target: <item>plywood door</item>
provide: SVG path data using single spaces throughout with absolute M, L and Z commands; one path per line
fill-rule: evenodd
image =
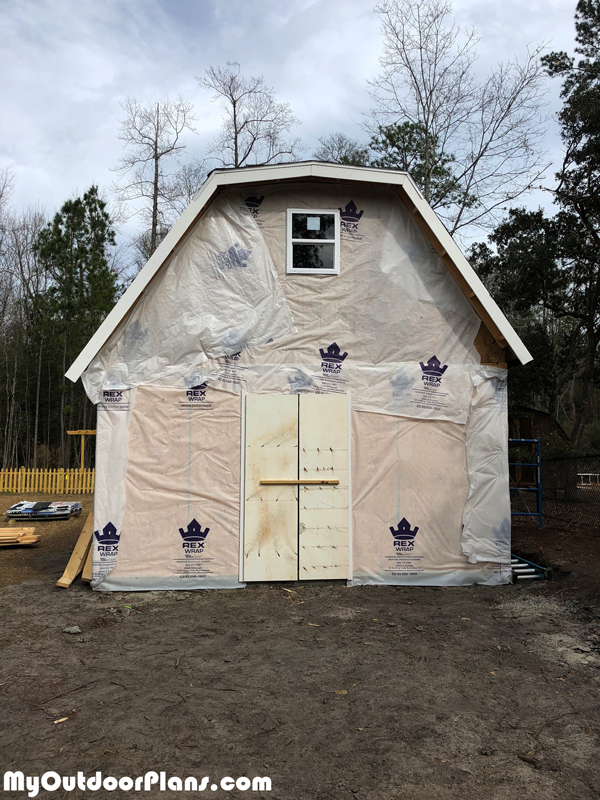
M 246 395 L 246 405 L 245 458 L 244 562 L 242 579 L 249 581 L 298 580 L 298 487 L 285 485 L 261 486 L 260 481 L 266 479 L 298 479 L 298 397 L 287 395 Z
M 349 578 L 349 516 L 348 399 L 346 395 L 336 394 L 304 394 L 299 396 L 300 443 L 299 460 L 300 479 L 339 479 L 339 485 L 325 486 L 300 486 L 299 497 L 299 579 Z

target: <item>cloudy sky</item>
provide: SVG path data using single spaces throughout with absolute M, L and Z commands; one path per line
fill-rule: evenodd
M 145 103 L 182 94 L 195 104 L 198 133 L 188 135 L 188 157 L 200 156 L 219 121 L 219 110 L 194 79 L 209 66 L 238 60 L 246 74 L 263 74 L 280 99 L 289 101 L 302 123 L 298 131 L 311 155 L 318 137 L 335 130 L 362 137 L 358 124 L 369 105 L 365 80 L 377 73 L 380 45 L 379 22 L 370 0 L 113 0 L 0 0 L 0 109 L 0 166 L 8 166 L 15 175 L 14 205 L 39 204 L 52 214 L 66 198 L 96 182 L 106 190 L 114 177 L 110 170 L 123 152 L 118 137 L 121 103 L 128 94 Z M 523 53 L 527 46 L 546 39 L 552 49 L 572 49 L 574 0 L 454 0 L 455 15 L 460 23 L 480 29 L 479 69 L 483 72 L 495 63 Z M 556 126 L 550 124 L 546 146 L 554 159 L 560 152 Z M 558 110 L 558 85 L 550 84 L 549 111 Z

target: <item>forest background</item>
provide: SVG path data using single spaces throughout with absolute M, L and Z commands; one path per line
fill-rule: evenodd
M 197 79 L 198 89 L 220 106 L 221 122 L 201 158 L 189 157 L 186 143 L 195 130 L 195 108 L 187 98 L 161 99 L 145 104 L 130 96 L 121 103 L 122 158 L 114 166 L 114 182 L 73 194 L 52 217 L 36 206 L 16 210 L 11 201 L 15 178 L 9 167 L 0 169 L 0 468 L 52 468 L 78 465 L 78 444 L 66 431 L 95 428 L 95 410 L 80 386 L 63 378 L 66 370 L 214 167 L 287 162 L 304 158 L 409 171 L 450 232 L 459 240 L 478 272 L 535 357 L 531 365 L 511 368 L 509 403 L 547 411 L 559 421 L 571 439 L 546 442 L 546 454 L 600 453 L 600 0 L 579 0 L 575 10 L 575 52 L 553 52 L 543 41 L 482 74 L 477 70 L 478 33 L 455 23 L 450 4 L 441 0 L 382 0 L 374 9 L 381 26 L 379 72 L 366 83 L 371 104 L 362 117 L 363 138 L 324 130 L 316 149 L 308 150 L 297 133 L 300 120 L 263 77 L 248 75 L 235 61 L 208 68 Z M 562 106 L 558 115 L 563 161 L 554 175 L 543 143 L 549 120 L 546 99 L 551 81 L 560 81 Z M 532 211 L 527 198 L 541 189 L 552 201 Z M 138 220 L 138 230 L 131 236 L 131 218 Z

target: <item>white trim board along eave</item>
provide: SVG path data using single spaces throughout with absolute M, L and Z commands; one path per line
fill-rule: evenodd
M 66 377 L 75 382 L 82 374 L 132 308 L 161 267 L 165 264 L 196 223 L 212 198 L 220 188 L 236 185 L 251 185 L 306 178 L 319 178 L 347 182 L 381 184 L 401 188 L 413 204 L 412 214 L 416 211 L 442 249 L 448 256 L 516 357 L 524 364 L 533 358 L 433 210 L 425 200 L 408 174 L 394 170 L 331 164 L 313 161 L 277 165 L 215 170 L 209 176 L 195 197 L 175 223 L 165 238 L 97 330 L 66 373 Z

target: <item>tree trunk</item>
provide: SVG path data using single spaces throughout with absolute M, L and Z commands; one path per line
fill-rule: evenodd
M 587 346 L 583 372 L 581 380 L 582 384 L 582 393 L 581 402 L 577 411 L 572 433 L 572 440 L 575 451 L 580 448 L 586 424 L 591 420 L 593 411 L 595 366 L 595 361 L 598 342 L 594 331 L 593 322 L 592 320 L 588 327 L 586 339 Z
M 64 413 L 65 399 L 65 394 L 63 382 L 61 380 L 60 422 L 60 439 L 61 461 L 61 466 L 65 469 L 66 449 L 66 439 Z M 66 331 L 63 335 L 63 376 L 66 371 L 66 362 L 67 340 Z
M 155 252 L 157 245 L 158 219 L 159 172 L 158 138 L 159 136 L 159 116 L 160 108 L 157 102 L 156 111 L 156 123 L 154 145 L 154 171 L 153 186 L 152 209 L 151 232 L 151 241 L 150 243 L 151 255 Z
M 234 167 L 238 168 L 239 164 L 239 151 L 238 136 L 239 134 L 237 126 L 237 104 L 235 100 L 232 100 L 232 116 L 233 124 L 234 146 Z
M 37 470 L 38 433 L 39 425 L 39 410 L 40 396 L 41 380 L 42 358 L 42 344 L 40 341 L 36 386 L 36 396 L 35 407 L 34 424 L 33 447 L 33 453 L 32 468 Z

